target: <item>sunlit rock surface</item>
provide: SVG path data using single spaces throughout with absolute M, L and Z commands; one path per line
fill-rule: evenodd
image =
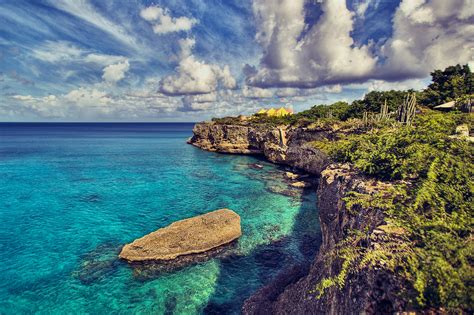
M 227 209 L 221 209 L 212 212 L 175 222 L 168 226 L 160 229 L 134 241 L 124 246 L 119 257 L 131 262 L 162 260 L 171 260 L 180 256 L 205 252 L 233 241 L 241 236 L 240 216 L 231 210 Z

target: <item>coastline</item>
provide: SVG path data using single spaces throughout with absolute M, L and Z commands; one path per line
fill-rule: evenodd
M 311 141 L 328 139 L 332 137 L 332 130 L 325 128 L 291 128 L 262 126 L 219 124 L 212 122 L 196 123 L 193 131 L 194 135 L 188 143 L 206 151 L 236 154 L 255 154 L 262 155 L 270 162 L 289 166 L 299 171 L 303 171 L 319 178 L 316 192 L 317 196 L 322 236 L 322 244 L 309 268 L 291 266 L 279 275 L 269 284 L 255 292 L 243 305 L 242 310 L 243 314 L 277 314 L 298 313 L 312 314 L 325 313 L 334 314 L 367 312 L 371 313 L 404 311 L 410 308 L 409 302 L 398 294 L 411 295 L 413 291 L 394 274 L 377 268 L 365 270 L 349 277 L 343 286 L 328 288 L 320 297 L 315 290 L 317 284 L 338 274 L 342 267 L 342 260 L 337 258 L 333 259 L 336 244 L 347 237 L 347 231 L 351 229 L 365 230 L 367 235 L 367 247 L 376 247 L 391 238 L 386 231 L 383 211 L 370 207 L 358 209 L 357 214 L 347 209 L 344 199 L 349 191 L 356 191 L 361 194 L 374 194 L 385 189 L 390 184 L 367 178 L 356 172 L 349 164 L 333 164 L 326 154 L 310 145 Z

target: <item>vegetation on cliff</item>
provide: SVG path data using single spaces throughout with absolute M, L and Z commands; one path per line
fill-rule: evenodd
M 366 133 L 350 135 L 336 141 L 316 142 L 315 146 L 325 151 L 336 161 L 351 163 L 363 173 L 381 180 L 390 180 L 395 184 L 383 194 L 365 195 L 354 193 L 346 199 L 347 207 L 368 206 L 385 210 L 389 224 L 404 233 L 397 235 L 395 246 L 388 245 L 374 250 L 361 245 L 365 240 L 365 235 L 354 231 L 354 235 L 339 246 L 339 256 L 345 260 L 340 275 L 332 279 L 327 279 L 317 287 L 322 291 L 332 285 L 343 285 L 349 273 L 371 266 L 383 266 L 391 271 L 396 272 L 411 283 L 418 293 L 416 303 L 421 306 L 473 309 L 472 292 L 474 249 L 472 238 L 474 206 L 473 198 L 474 192 L 474 145 L 466 140 L 450 137 L 457 125 L 464 123 L 473 125 L 472 114 L 452 113 L 441 113 L 428 110 L 418 115 L 412 126 L 386 126 L 370 129 Z
M 473 99 L 474 76 L 468 65 L 457 65 L 449 67 L 444 70 L 436 70 L 431 73 L 433 82 L 424 91 L 415 91 L 411 90 L 403 91 L 392 90 L 388 91 L 372 91 L 366 94 L 363 99 L 353 101 L 350 105 L 349 103 L 340 101 L 329 105 L 316 105 L 307 110 L 295 114 L 282 117 L 270 117 L 263 115 L 257 115 L 251 118 L 250 121 L 243 121 L 236 117 L 231 117 L 217 118 L 213 119 L 216 123 L 227 124 L 240 124 L 245 123 L 260 124 L 273 126 L 282 125 L 292 125 L 305 126 L 319 121 L 322 119 L 332 121 L 345 121 L 356 118 L 363 118 L 364 113 L 379 113 L 382 106 L 387 105 L 389 113 L 397 110 L 400 104 L 402 104 L 408 95 L 414 93 L 419 104 L 430 108 L 451 101 L 457 101 L 457 107 L 461 107 L 467 98 Z
M 335 256 L 343 261 L 338 275 L 324 279 L 316 287 L 321 296 L 328 287 L 336 286 L 343 287 L 349 276 L 366 268 L 383 268 L 397 274 L 418 293 L 413 302 L 413 306 L 470 310 L 474 309 L 473 291 L 474 271 L 474 245 L 472 238 L 474 211 L 474 144 L 465 137 L 455 135 L 457 126 L 466 124 L 471 131 L 474 123 L 473 114 L 456 111 L 447 113 L 437 112 L 422 106 L 411 125 L 398 122 L 389 115 L 382 119 L 383 107 L 379 119 L 375 119 L 369 124 L 358 124 L 358 132 L 337 135 L 335 141 L 326 140 L 315 142 L 314 146 L 324 151 L 336 161 L 352 164 L 364 175 L 392 183 L 385 191 L 369 195 L 352 192 L 345 200 L 349 210 L 365 207 L 383 210 L 386 216 L 388 239 L 375 247 L 368 246 L 368 231 L 350 231 L 347 238 L 337 246 Z M 433 72 L 433 83 L 426 90 L 417 93 L 423 102 L 442 102 L 469 98 L 472 93 L 472 75 L 468 67 L 457 66 Z

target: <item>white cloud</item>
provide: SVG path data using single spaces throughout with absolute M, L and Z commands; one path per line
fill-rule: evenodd
M 374 70 L 376 63 L 376 58 L 371 55 L 367 45 L 355 46 L 352 37 L 354 13 L 349 11 L 344 0 L 323 1 L 322 6 L 323 14 L 317 23 L 303 37 L 301 34 L 305 28 L 304 19 L 304 0 L 272 0 L 268 1 L 258 0 L 252 4 L 258 25 L 258 32 L 256 38 L 263 48 L 265 52 L 261 60 L 261 65 L 257 72 L 248 78 L 249 84 L 261 87 L 276 87 L 280 86 L 309 88 L 329 84 L 355 80 L 365 77 Z
M 171 95 L 202 94 L 210 93 L 217 90 L 221 86 L 225 88 L 231 89 L 236 87 L 236 80 L 232 75 L 228 66 L 226 65 L 222 67 L 214 64 L 208 64 L 202 61 L 197 60 L 192 53 L 192 49 L 195 43 L 194 39 L 187 38 L 179 41 L 181 50 L 180 58 L 176 73 L 163 78 L 160 83 L 160 91 L 166 94 Z
M 81 48 L 68 41 L 45 41 L 33 49 L 31 55 L 35 58 L 45 62 L 54 63 L 87 63 L 96 64 L 101 66 L 105 66 L 116 63 L 125 61 L 128 59 L 123 56 L 112 55 L 96 53 L 86 49 Z
M 82 87 L 71 91 L 65 95 L 64 95 L 63 99 L 80 107 L 96 107 L 94 108 L 102 107 L 106 107 L 110 103 L 111 99 L 106 92 L 100 91 L 94 88 L 84 88 Z
M 205 111 L 211 109 L 212 106 L 216 104 L 215 102 L 199 102 L 190 100 L 185 97 L 185 98 L 182 99 L 182 106 L 177 109 L 180 111 L 186 112 L 190 112 L 194 111 L 196 112 L 201 111 Z
M 43 61 L 52 63 L 59 62 L 66 62 L 77 61 L 85 52 L 79 48 L 71 43 L 66 41 L 46 41 L 40 45 L 32 51 L 32 56 L 38 59 Z
M 11 97 L 17 100 L 29 102 L 27 101 L 33 101 L 36 99 L 34 98 L 30 95 L 15 95 L 11 96 Z
M 362 0 L 356 8 L 356 13 L 359 17 L 363 18 L 368 8 L 371 3 L 372 0 Z
M 94 63 L 100 65 L 108 65 L 121 62 L 124 62 L 128 60 L 126 57 L 113 55 L 101 54 L 95 53 L 91 53 L 84 57 L 84 62 L 90 63 Z
M 323 91 L 329 93 L 341 93 L 343 89 L 341 85 L 339 84 L 334 84 L 336 85 L 328 86 L 323 87 Z
M 397 82 L 389 82 L 382 80 L 372 80 L 368 82 L 368 91 L 378 91 L 399 90 L 410 90 L 408 89 L 420 90 L 426 88 L 427 84 L 424 80 L 416 79 L 411 79 Z
M 325 85 L 364 82 L 372 79 L 396 81 L 426 77 L 435 69 L 441 69 L 457 63 L 474 63 L 474 7 L 471 0 L 402 0 L 396 11 L 393 21 L 393 35 L 381 46 L 373 46 L 372 41 L 365 45 L 357 45 L 352 38 L 355 16 L 362 18 L 370 6 L 376 7 L 380 3 L 372 0 L 361 0 L 352 13 L 347 7 L 345 0 L 321 1 L 322 14 L 314 26 L 305 25 L 305 0 L 257 0 L 252 4 L 257 26 L 256 40 L 262 46 L 264 53 L 257 68 L 246 67 L 247 84 L 259 87 L 282 87 L 311 88 Z
M 115 64 L 109 65 L 103 69 L 103 75 L 102 77 L 106 82 L 111 83 L 115 83 L 121 80 L 125 77 L 125 73 L 129 70 L 130 66 L 128 60 L 126 60 L 126 61 Z
M 92 4 L 87 0 L 54 0 L 49 3 L 55 7 L 79 18 L 87 22 L 101 30 L 109 34 L 121 42 L 134 49 L 137 49 L 137 42 L 122 26 L 118 25 L 100 14 Z
M 59 100 L 55 95 L 50 95 L 42 97 L 34 97 L 30 95 L 14 95 L 10 98 L 17 100 L 27 108 L 36 115 L 42 117 L 64 117 L 66 109 L 64 105 Z
M 270 98 L 274 96 L 274 95 L 273 91 L 269 89 L 265 89 L 254 87 L 244 86 L 242 89 L 242 94 L 244 97 L 257 99 L 260 98 Z
M 154 33 L 159 34 L 165 34 L 175 32 L 184 31 L 188 31 L 198 22 L 195 18 L 181 17 L 172 17 L 167 9 L 162 8 L 158 6 L 151 6 L 140 11 L 140 16 L 147 21 L 152 23 Z
M 276 95 L 280 97 L 286 97 L 299 95 L 301 92 L 301 90 L 296 88 L 280 88 L 276 90 Z
M 177 109 L 181 106 L 181 100 L 158 93 L 148 89 L 138 90 L 131 93 L 124 93 L 115 95 L 98 87 L 90 86 L 74 89 L 64 94 L 39 97 L 28 95 L 14 95 L 9 98 L 15 102 L 14 106 L 0 107 L 0 110 L 8 109 L 8 113 L 13 116 L 17 115 L 26 116 L 34 115 L 40 118 L 70 120 L 98 120 L 135 119 L 146 119 L 155 118 L 163 114 L 175 113 Z
M 199 103 L 203 103 L 214 102 L 217 100 L 217 94 L 216 92 L 212 92 L 212 93 L 196 95 L 189 95 L 184 97 L 187 101 Z
M 397 79 L 402 79 L 427 76 L 433 69 L 441 69 L 457 63 L 468 63 L 474 61 L 474 25 L 471 21 L 474 17 L 474 6 L 471 0 L 434 0 L 430 1 L 422 0 L 403 0 L 396 12 L 393 22 L 393 35 L 382 48 L 382 53 L 387 59 L 381 70 L 382 76 Z

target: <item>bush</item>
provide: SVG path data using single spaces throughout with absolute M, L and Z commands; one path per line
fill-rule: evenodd
M 365 134 L 355 135 L 333 142 L 315 142 L 316 146 L 331 155 L 336 161 L 353 163 L 361 172 L 379 179 L 388 180 L 406 180 L 397 183 L 390 193 L 391 199 L 369 196 L 370 202 L 355 194 L 346 200 L 348 206 L 368 203 L 385 211 L 390 224 L 403 229 L 405 233 L 406 250 L 399 251 L 404 246 L 399 244 L 395 249 L 387 248 L 376 251 L 370 251 L 366 248 L 354 246 L 354 241 L 350 250 L 343 246 L 339 250 L 340 255 L 346 263 L 345 272 L 359 270 L 364 267 L 377 264 L 380 260 L 384 260 L 386 268 L 398 273 L 409 281 L 418 292 L 417 304 L 423 307 L 445 307 L 464 310 L 473 309 L 473 289 L 472 282 L 474 278 L 474 248 L 472 240 L 474 209 L 473 197 L 474 193 L 474 145 L 470 142 L 449 137 L 460 123 L 472 124 L 472 114 L 449 113 L 449 114 L 429 111 L 416 117 L 414 126 L 389 127 L 373 130 Z M 326 279 L 321 288 L 327 287 L 332 282 Z
M 459 65 L 449 67 L 443 70 L 436 70 L 431 73 L 432 77 L 432 83 L 421 94 L 421 104 L 429 107 L 433 107 L 450 101 L 456 100 L 457 98 L 467 94 L 473 94 L 474 82 L 474 76 L 467 64 L 463 66 Z

